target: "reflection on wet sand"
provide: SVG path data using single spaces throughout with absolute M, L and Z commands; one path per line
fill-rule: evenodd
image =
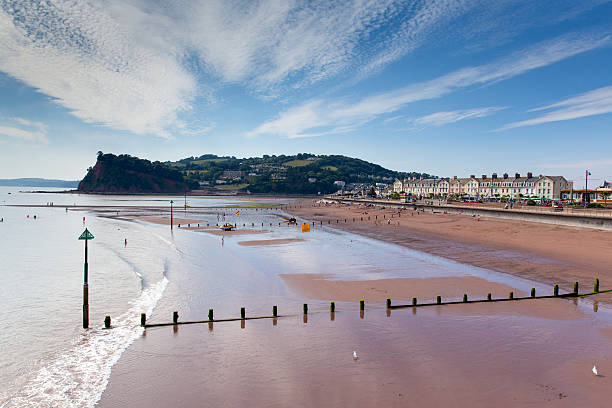
M 268 314 L 272 304 L 291 316 L 261 320 L 215 323 L 182 326 L 180 330 L 161 327 L 147 329 L 147 336 L 138 339 L 117 363 L 98 407 L 205 406 L 241 406 L 258 407 L 319 406 L 332 407 L 401 406 L 438 407 L 443 406 L 498 407 L 539 406 L 555 401 L 563 406 L 600 406 L 606 399 L 612 376 L 594 378 L 589 370 L 595 360 L 602 373 L 612 372 L 611 335 L 600 327 L 612 327 L 611 311 L 600 305 L 598 313 L 591 313 L 591 300 L 554 299 L 484 304 L 466 304 L 390 310 L 385 308 L 384 299 L 431 301 L 440 294 L 443 298 L 484 297 L 491 291 L 494 297 L 523 296 L 531 287 L 510 277 L 495 280 L 484 272 L 475 277 L 467 267 L 439 262 L 433 257 L 420 257 L 391 245 L 314 229 L 300 245 L 259 246 L 248 249 L 229 241 L 225 246 L 207 244 L 214 241 L 205 234 L 174 234 L 190 266 L 171 276 L 171 285 L 156 311 L 168 317 L 179 299 L 188 316 L 203 317 L 210 306 L 223 312 L 245 306 L 255 314 Z M 269 234 L 271 240 L 297 239 L 294 229 L 254 232 Z M 309 303 L 309 314 L 300 313 L 304 301 Z M 367 301 L 366 311 L 358 310 L 361 298 Z M 360 354 L 357 362 L 351 356 L 355 349 Z M 336 311 L 330 311 L 330 300 L 335 301 Z
M 299 242 L 303 242 L 305 239 L 295 238 L 288 238 L 284 239 L 270 239 L 264 240 L 242 241 L 238 242 L 239 245 L 246 246 L 259 246 L 280 245 L 294 243 Z
M 273 329 L 262 321 L 252 321 L 247 325 L 221 324 L 215 327 L 215 335 L 207 336 L 204 325 L 185 326 L 175 338 L 169 338 L 163 329 L 152 330 L 145 340 L 137 341 L 118 364 L 100 407 L 118 406 L 125 395 L 138 395 L 129 401 L 132 407 L 168 406 L 195 406 L 205 401 L 208 406 L 274 406 L 410 406 L 415 400 L 423 407 L 452 406 L 490 407 L 539 406 L 562 396 L 569 405 L 600 406 L 612 377 L 594 378 L 589 370 L 594 360 L 602 372 L 612 372 L 612 361 L 608 353 L 610 341 L 585 319 L 558 321 L 520 316 L 496 315 L 466 317 L 422 309 L 417 314 L 396 310 L 388 319 L 381 310 L 368 311 L 364 321 L 354 313 L 342 313 L 334 319 L 327 319 L 324 314 L 307 315 L 308 324 L 296 325 L 294 318 L 281 318 Z M 137 356 L 148 361 L 134 368 L 130 362 Z M 352 357 L 352 350 L 358 350 L 359 360 L 356 365 Z M 573 308 L 572 302 L 557 305 L 562 309 Z

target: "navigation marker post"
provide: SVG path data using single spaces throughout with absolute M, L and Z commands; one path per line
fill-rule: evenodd
M 85 240 L 85 250 L 84 273 L 83 296 L 83 328 L 86 329 L 88 328 L 89 318 L 88 292 L 88 250 L 87 241 L 95 238 L 86 228 L 83 232 L 79 237 L 78 240 Z
M 171 229 L 173 229 L 173 209 L 172 204 L 173 206 L 173 200 L 170 201 L 171 209 Z

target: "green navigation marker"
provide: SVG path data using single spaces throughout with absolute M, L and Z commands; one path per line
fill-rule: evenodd
M 83 328 L 88 329 L 89 316 L 88 293 L 88 254 L 87 241 L 95 238 L 86 228 L 80 236 L 79 236 L 78 240 L 85 240 L 85 253 L 84 274 L 83 297 Z
M 83 233 L 79 236 L 78 240 L 87 240 L 94 239 L 94 236 L 87 230 L 89 229 L 85 229 Z

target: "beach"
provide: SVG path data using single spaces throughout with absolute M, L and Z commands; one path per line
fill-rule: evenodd
M 309 221 L 326 225 L 450 259 L 463 263 L 498 271 L 552 285 L 556 283 L 567 290 L 571 289 L 574 281 L 578 281 L 583 288 L 592 288 L 595 277 L 603 281 L 612 281 L 612 267 L 609 261 L 609 250 L 612 246 L 612 231 L 488 217 L 473 217 L 468 215 L 439 212 L 404 210 L 356 205 L 331 204 L 327 205 L 315 204 L 294 206 L 288 211 Z
M 215 197 L 212 207 L 191 208 L 175 214 L 175 228 L 169 226 L 169 211 L 136 204 L 133 209 L 88 207 L 36 209 L 40 217 L 22 224 L 31 207 L 12 207 L 4 226 L 20 232 L 19 243 L 44 230 L 47 241 L 56 228 L 62 228 L 61 240 L 47 250 L 66 258 L 64 280 L 72 283 L 58 298 L 36 296 L 61 311 L 49 325 L 43 312 L 37 321 L 37 337 L 54 330 L 65 345 L 41 341 L 29 353 L 26 330 L 20 342 L 5 334 L 0 341 L 23 356 L 7 365 L 18 378 L 2 396 L 7 407 L 22 406 L 27 401 L 42 406 L 136 407 L 173 406 L 283 407 L 288 406 L 409 406 L 417 402 L 421 407 L 454 406 L 606 406 L 612 371 L 612 296 L 609 292 L 583 298 L 538 299 L 386 309 L 387 297 L 396 305 L 434 302 L 438 295 L 445 301 L 460 301 L 465 293 L 471 299 L 529 296 L 532 287 L 541 295 L 552 294 L 552 283 L 559 283 L 563 294 L 571 290 L 575 279 L 580 280 L 581 292 L 590 291 L 595 277 L 600 277 L 602 290 L 610 288 L 610 273 L 598 252 L 609 243 L 609 232 L 468 216 L 341 206 L 313 206 L 313 200 L 279 203 L 285 210 L 252 208 L 232 200 L 233 209 L 221 208 L 224 203 Z M 83 333 L 79 322 L 82 243 L 75 239 L 85 226 L 97 237 L 90 242 L 92 330 Z M 169 323 L 177 310 L 179 322 L 205 320 L 211 308 L 215 319 L 236 319 L 244 306 L 247 316 L 269 318 L 141 328 L 140 313 L 146 313 L 147 323 Z M 42 358 L 27 374 L 18 370 L 44 346 Z M 4 305 L 9 310 L 19 298 L 29 299 L 16 283 L 14 299 Z M 222 232 L 215 224 L 221 221 L 239 225 L 236 231 Z M 112 329 L 103 329 L 104 315 L 112 315 Z M 287 216 L 297 216 L 298 225 L 287 224 Z M 302 232 L 301 223 L 311 223 L 310 232 Z M 41 269 L 39 273 L 53 283 L 52 275 Z M 273 306 L 278 307 L 278 318 L 270 318 Z M 559 242 L 561 250 L 541 241 Z M 29 267 L 15 262 L 11 270 Z M 603 376 L 590 373 L 595 364 Z M 95 197 L 94 204 L 107 198 Z

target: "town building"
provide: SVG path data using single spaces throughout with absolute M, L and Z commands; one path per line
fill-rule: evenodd
M 562 200 L 562 191 L 572 189 L 572 183 L 561 176 L 547 176 L 541 175 L 535 176 L 529 171 L 525 177 L 516 172 L 513 178 L 506 173 L 500 176 L 495 172 L 491 176 L 483 175 L 478 178 L 473 174 L 468 178 L 460 178 L 456 176 L 449 178 L 411 178 L 403 180 L 395 180 L 393 187 L 394 192 L 404 192 L 415 197 L 449 197 L 479 199 L 515 199 L 528 198 L 550 200 Z

